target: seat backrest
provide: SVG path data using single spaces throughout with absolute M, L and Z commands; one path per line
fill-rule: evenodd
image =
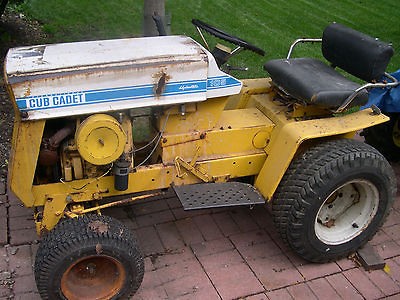
M 393 49 L 390 45 L 372 37 L 337 23 L 333 23 L 325 28 L 322 39 L 322 52 L 324 56 L 333 66 L 338 67 L 355 76 L 368 82 L 377 81 L 382 77 L 390 60 L 394 53 Z

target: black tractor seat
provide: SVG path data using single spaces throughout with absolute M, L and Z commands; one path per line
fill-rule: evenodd
M 325 28 L 322 39 L 299 39 L 292 45 L 287 59 L 277 59 L 269 61 L 264 65 L 264 69 L 270 74 L 274 85 L 287 95 L 302 103 L 313 104 L 335 111 L 341 111 L 347 107 L 360 106 L 366 103 L 368 99 L 368 89 L 376 86 L 376 84 L 385 74 L 386 67 L 394 53 L 393 48 L 388 44 L 340 24 L 334 23 Z M 322 54 L 331 65 L 314 58 L 289 58 L 295 44 L 308 41 L 321 42 Z M 359 84 L 347 78 L 334 68 L 338 67 L 350 74 L 368 83 L 364 85 Z

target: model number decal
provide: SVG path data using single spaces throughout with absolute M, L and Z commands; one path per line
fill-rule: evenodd
M 209 87 L 216 87 L 225 86 L 226 84 L 226 78 L 221 78 L 217 79 L 213 79 L 209 80 Z
M 217 76 L 219 77 L 214 77 L 208 78 L 207 83 L 207 90 L 219 89 L 223 88 L 227 88 L 235 86 L 240 86 L 241 84 L 242 83 L 238 80 L 230 76 Z

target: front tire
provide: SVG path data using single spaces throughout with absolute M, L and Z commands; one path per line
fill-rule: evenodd
M 306 260 L 317 262 L 328 262 L 349 255 L 370 240 L 384 221 L 394 200 L 396 189 L 395 176 L 391 167 L 384 157 L 371 146 L 354 140 L 341 139 L 323 142 L 310 148 L 293 160 L 275 193 L 272 206 L 275 224 L 284 241 L 297 253 Z
M 135 293 L 142 282 L 144 271 L 143 258 L 138 248 L 137 243 L 130 232 L 122 223 L 108 216 L 92 215 L 85 215 L 80 217 L 63 221 L 47 234 L 41 242 L 37 252 L 34 269 L 37 287 L 42 299 L 124 299 Z

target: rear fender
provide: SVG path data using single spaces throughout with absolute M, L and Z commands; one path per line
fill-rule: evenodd
M 265 149 L 268 156 L 262 168 L 255 181 L 255 186 L 269 202 L 272 198 L 274 193 L 287 169 L 299 148 L 302 143 L 309 140 L 333 137 L 346 138 L 352 138 L 357 131 L 388 121 L 390 118 L 382 114 L 374 114 L 372 109 L 366 109 L 353 113 L 335 117 L 294 122 L 286 123 L 281 126 L 277 126 L 272 132 L 271 141 Z

